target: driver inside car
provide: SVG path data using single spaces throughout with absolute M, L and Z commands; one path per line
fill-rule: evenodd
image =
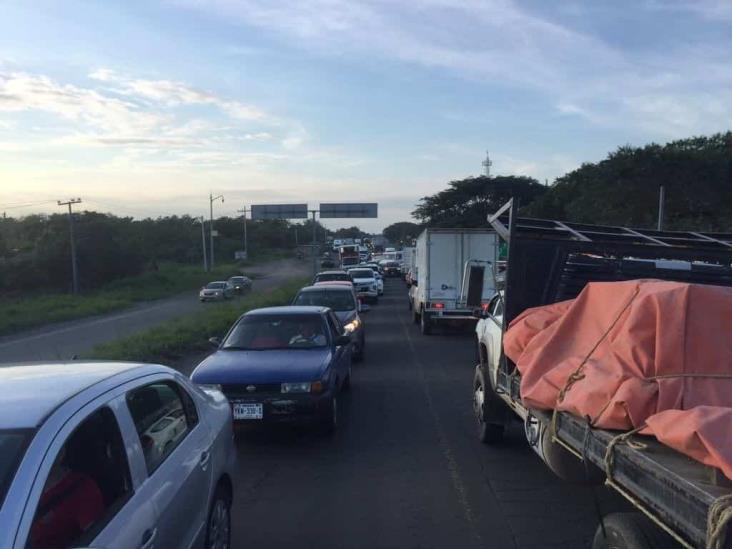
M 322 331 L 318 331 L 312 323 L 300 323 L 297 334 L 292 337 L 289 342 L 289 345 L 294 346 L 304 345 L 307 346 L 324 346 L 326 343 L 326 338 Z

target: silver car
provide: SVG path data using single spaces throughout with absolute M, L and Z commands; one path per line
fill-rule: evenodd
M 230 544 L 230 514 L 236 453 L 229 405 L 221 392 L 203 390 L 168 367 L 130 363 L 73 362 L 0 367 L 0 549 L 57 547 L 150 548 L 228 548 Z
M 232 283 L 228 281 L 217 281 L 208 283 L 208 284 L 200 289 L 199 294 L 199 299 L 201 302 L 208 301 L 215 301 L 228 299 L 232 297 L 235 291 Z

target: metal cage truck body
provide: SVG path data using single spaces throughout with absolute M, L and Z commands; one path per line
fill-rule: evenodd
M 732 286 L 732 234 L 662 231 L 602 226 L 516 217 L 512 200 L 488 219 L 500 238 L 509 244 L 505 284 L 488 307 L 475 312 L 481 319 L 476 327 L 480 363 L 476 367 L 473 388 L 473 403 L 480 441 L 495 445 L 503 439 L 505 426 L 514 418 L 523 422 L 528 443 L 557 476 L 571 482 L 590 485 L 605 483 L 627 499 L 638 512 L 615 512 L 604 516 L 595 536 L 592 548 L 625 547 L 644 549 L 663 547 L 732 548 L 732 535 L 727 534 L 727 523 L 732 517 L 732 483 L 718 469 L 702 464 L 659 442 L 653 437 L 636 435 L 634 431 L 616 431 L 593 426 L 589 420 L 563 411 L 549 411 L 530 407 L 522 394 L 522 375 L 505 353 L 504 336 L 510 323 L 529 309 L 563 303 L 576 297 L 590 284 L 643 280 L 680 282 L 701 285 Z
M 473 310 L 488 304 L 495 293 L 493 270 L 497 255 L 497 237 L 493 231 L 485 229 L 425 229 L 418 238 L 415 251 L 417 276 L 410 290 L 410 306 L 413 312 L 413 320 L 420 325 L 423 334 L 429 334 L 435 324 L 450 321 L 473 322 Z

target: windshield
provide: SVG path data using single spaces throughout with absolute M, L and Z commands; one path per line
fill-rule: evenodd
M 319 314 L 297 315 L 292 314 L 284 315 L 257 315 L 246 316 L 240 320 L 223 343 L 222 349 L 251 350 L 297 349 L 320 348 L 325 347 L 328 343 L 322 318 Z
M 0 508 L 2 506 L 5 496 L 17 468 L 22 458 L 23 453 L 32 434 L 31 430 L 0 430 Z
M 349 272 L 352 278 L 373 278 L 374 276 L 373 270 L 369 269 L 359 269 L 350 271 Z
M 327 273 L 323 274 L 317 274 L 315 282 L 339 281 L 350 281 L 351 277 L 345 273 Z
M 211 282 L 213 283 L 209 283 L 206 287 L 208 289 L 222 289 L 225 287 L 225 283 L 221 282 Z
M 357 308 L 353 295 L 351 291 L 340 291 L 331 290 L 327 291 L 313 291 L 301 292 L 296 298 L 293 304 L 296 305 L 319 306 L 328 307 L 335 311 L 351 311 Z

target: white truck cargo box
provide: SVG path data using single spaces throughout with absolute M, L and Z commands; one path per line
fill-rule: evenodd
M 495 294 L 493 269 L 497 259 L 498 244 L 495 232 L 485 229 L 425 229 L 418 238 L 415 251 L 416 255 L 417 285 L 410 290 L 410 298 L 415 321 L 420 322 L 423 333 L 429 333 L 433 323 L 448 320 L 473 320 L 473 310 L 489 302 Z

